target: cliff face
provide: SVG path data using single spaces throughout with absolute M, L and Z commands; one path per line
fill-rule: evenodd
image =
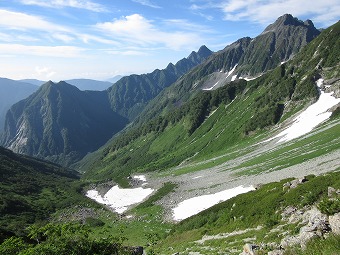
M 64 82 L 56 84 L 52 82 L 47 82 L 38 91 L 28 98 L 18 103 L 11 108 L 7 114 L 5 131 L 2 140 L 3 145 L 15 152 L 47 159 L 67 165 L 75 161 L 80 159 L 88 153 L 97 149 L 127 124 L 127 120 L 111 110 L 111 106 L 106 92 L 86 91 L 81 91 L 75 87 Z
M 267 70 L 272 69 L 279 65 L 282 62 L 286 61 L 299 52 L 301 48 L 317 37 L 321 33 L 313 25 L 312 21 L 308 20 L 304 22 L 301 21 L 289 14 L 285 14 L 277 19 L 274 23 L 270 25 L 258 36 L 251 41 L 245 53 L 240 61 L 239 66 L 240 68 L 238 74 L 241 76 L 253 76 Z

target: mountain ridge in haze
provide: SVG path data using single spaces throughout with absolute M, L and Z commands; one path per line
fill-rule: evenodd
M 33 93 L 37 90 L 38 90 L 38 86 L 33 85 L 29 83 L 21 82 L 5 78 L 0 78 L 0 133 L 3 131 L 4 127 L 6 113 L 14 103 L 16 103 L 21 100 L 27 97 Z

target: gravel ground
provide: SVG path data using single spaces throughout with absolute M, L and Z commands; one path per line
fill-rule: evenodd
M 282 145 L 277 143 L 273 140 L 269 142 L 255 145 L 254 149 L 240 157 L 235 158 L 215 167 L 199 171 L 178 176 L 156 177 L 153 175 L 147 175 L 147 180 L 148 184 L 144 187 L 150 187 L 156 189 L 161 187 L 164 182 L 171 182 L 179 184 L 175 191 L 169 194 L 162 199 L 158 203 L 164 207 L 166 212 L 166 220 L 172 221 L 172 209 L 176 207 L 180 202 L 190 198 L 202 195 L 211 194 L 242 185 L 247 186 L 253 185 L 255 187 L 259 185 L 292 177 L 299 178 L 312 174 L 318 175 L 324 173 L 336 170 L 340 167 L 340 148 L 322 156 L 313 159 L 307 160 L 302 163 L 274 171 L 266 171 L 256 175 L 240 176 L 236 174 L 243 170 L 242 168 L 235 171 L 228 171 L 228 168 L 235 167 L 257 155 L 270 151 Z M 320 130 L 315 132 L 322 132 L 322 128 Z

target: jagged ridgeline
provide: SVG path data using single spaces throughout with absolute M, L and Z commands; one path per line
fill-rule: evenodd
M 241 79 L 230 82 L 225 82 L 221 88 L 209 91 L 200 91 L 191 96 L 191 100 L 180 103 L 172 100 L 172 111 L 168 113 L 163 110 L 163 114 L 126 131 L 115 139 L 95 156 L 82 162 L 87 171 L 85 177 L 98 180 L 108 177 L 118 179 L 129 174 L 133 171 L 149 171 L 165 169 L 177 165 L 186 160 L 197 161 L 218 155 L 231 146 L 249 139 L 256 133 L 262 132 L 274 125 L 288 118 L 305 106 L 315 101 L 319 95 L 316 85 L 316 80 L 320 78 L 331 79 L 339 76 L 339 44 L 340 22 L 325 30 L 319 36 L 306 46 L 290 61 L 280 64 L 273 70 L 254 80 L 248 81 Z M 197 67 L 187 75 L 183 76 L 180 80 L 181 83 L 196 70 L 202 67 Z M 175 88 L 180 83 L 175 83 L 168 90 Z
M 259 35 L 252 39 L 248 37 L 242 38 L 214 54 L 206 61 L 192 70 L 167 89 L 163 90 L 154 100 L 150 102 L 146 108 L 137 119 L 142 122 L 166 111 L 171 111 L 203 89 L 211 90 L 223 86 L 227 83 L 240 77 L 247 78 L 253 78 L 261 75 L 267 71 L 272 69 L 291 58 L 298 53 L 300 49 L 319 35 L 320 33 L 314 26 L 310 20 L 303 22 L 289 14 L 285 14 L 277 19 L 274 23 L 270 25 Z
M 144 108 L 147 103 L 161 92 L 165 88 L 172 84 L 180 77 L 189 71 L 189 70 L 205 61 L 212 53 L 206 46 L 202 46 L 197 52 L 193 51 L 189 56 L 178 61 L 175 65 L 171 63 L 163 70 L 156 69 L 151 73 L 140 75 L 132 75 L 124 77 L 114 84 L 108 91 L 113 110 L 117 112 L 131 120 L 133 120 Z
M 165 69 L 142 75 L 133 75 L 123 78 L 106 91 L 81 91 L 75 87 L 65 82 L 54 83 L 48 82 L 39 88 L 37 92 L 26 99 L 14 105 L 7 113 L 4 132 L 2 138 L 1 144 L 6 147 L 16 152 L 45 159 L 65 165 L 69 165 L 79 160 L 88 153 L 96 150 L 106 142 L 115 134 L 121 130 L 141 111 L 148 101 L 155 97 L 161 90 L 170 85 L 193 67 L 199 64 L 213 52 L 203 45 L 198 52 L 192 52 L 189 57 L 178 61 L 175 65 L 169 64 Z

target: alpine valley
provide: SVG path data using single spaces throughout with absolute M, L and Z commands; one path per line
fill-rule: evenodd
M 3 101 L 7 110 L 1 137 L 0 160 L 0 254 L 184 254 L 188 255 L 213 254 L 262 254 L 279 255 L 302 254 L 339 254 L 340 244 L 340 21 L 319 32 L 310 20 L 302 21 L 289 14 L 284 14 L 255 38 L 242 38 L 214 53 L 205 46 L 161 70 L 157 69 L 148 74 L 124 76 L 103 91 L 81 90 L 68 81 L 47 82 L 39 86 L 28 87 L 28 80 L 17 82 L 6 80 L 6 91 L 25 91 L 9 102 Z

